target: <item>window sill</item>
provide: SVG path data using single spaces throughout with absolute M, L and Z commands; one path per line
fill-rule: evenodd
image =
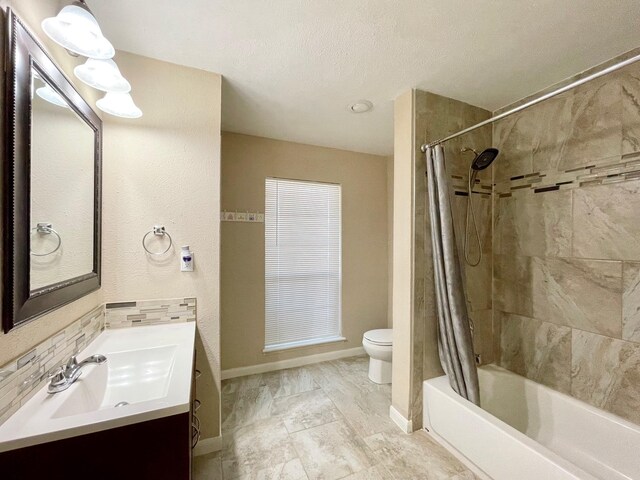
M 321 345 L 331 343 L 343 342 L 347 340 L 345 337 L 339 336 L 335 336 L 337 337 L 332 337 L 320 339 L 316 339 L 293 342 L 279 344 L 273 345 L 265 346 L 262 353 L 267 353 L 298 348 Z

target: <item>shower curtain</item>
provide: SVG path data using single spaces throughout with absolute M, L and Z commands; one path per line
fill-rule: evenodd
M 439 337 L 438 347 L 441 364 L 448 377 L 452 388 L 463 397 L 478 405 L 480 404 L 479 386 L 474 354 L 469 320 L 464 292 L 461 267 L 459 262 L 454 231 L 443 147 L 439 145 L 426 149 L 427 183 L 431 229 L 434 271 Z

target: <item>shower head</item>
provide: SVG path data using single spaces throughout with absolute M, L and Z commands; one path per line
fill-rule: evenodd
M 472 163 L 471 168 L 476 171 L 484 170 L 484 169 L 488 168 L 495 159 L 499 153 L 499 150 L 495 148 L 490 148 L 486 149 L 479 153 L 472 149 L 468 148 L 464 148 L 461 152 L 472 151 L 476 155 Z
M 495 148 L 488 148 L 479 153 L 471 148 L 466 147 L 461 149 L 461 153 L 472 151 L 475 156 L 469 168 L 468 185 L 468 207 L 466 211 L 465 226 L 464 251 L 464 256 L 465 260 L 469 265 L 474 267 L 480 264 L 482 257 L 482 244 L 479 233 L 471 196 L 473 192 L 473 188 L 476 183 L 476 179 L 480 171 L 488 168 L 495 159 L 499 153 L 499 150 Z M 469 253 L 469 245 L 468 241 L 469 227 L 469 219 L 471 218 L 479 253 L 476 261 L 472 260 Z

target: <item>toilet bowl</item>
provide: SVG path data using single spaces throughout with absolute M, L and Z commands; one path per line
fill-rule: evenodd
M 369 369 L 369 379 L 374 382 L 380 384 L 387 384 L 391 383 L 392 377 L 392 329 L 376 329 L 364 333 L 362 342 L 366 353 L 370 356 Z

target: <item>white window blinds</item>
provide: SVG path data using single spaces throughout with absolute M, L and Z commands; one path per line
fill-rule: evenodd
M 266 291 L 265 314 L 265 351 L 269 351 L 334 341 L 344 340 L 341 336 L 341 189 L 340 185 L 268 178 L 266 182 L 265 229 L 265 285 Z

